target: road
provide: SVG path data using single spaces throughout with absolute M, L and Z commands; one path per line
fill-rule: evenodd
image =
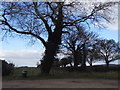
M 112 80 L 96 79 L 44 79 L 40 80 L 17 80 L 3 81 L 3 88 L 117 88 L 118 86 L 118 81 L 116 80 Z

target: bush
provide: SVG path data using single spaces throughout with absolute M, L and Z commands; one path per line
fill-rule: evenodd
M 10 63 L 8 64 L 4 59 L 2 62 L 2 76 L 7 76 L 11 74 L 13 72 L 14 68 L 14 64 Z
M 89 66 L 85 67 L 87 68 L 79 67 L 76 68 L 72 67 L 67 67 L 64 69 L 70 72 L 74 72 L 72 71 L 79 72 L 102 72 L 115 71 L 120 71 L 119 67 L 120 69 L 120 65 L 110 65 L 108 69 L 105 65 L 96 65 L 91 67 Z

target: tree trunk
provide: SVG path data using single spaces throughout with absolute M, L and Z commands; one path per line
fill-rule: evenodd
M 56 43 L 48 42 L 47 47 L 45 51 L 45 56 L 43 58 L 43 62 L 41 64 L 41 73 L 44 74 L 49 74 L 50 71 L 54 60 L 54 56 L 56 55 L 56 51 L 58 50 L 58 46 L 60 46 Z
M 86 51 L 85 44 L 83 44 L 83 56 L 82 65 L 81 65 L 85 70 L 86 66 L 86 53 L 87 55 Z
M 108 57 L 105 57 L 106 66 L 107 72 L 109 69 L 109 64 Z
M 60 44 L 61 44 L 61 40 L 63 25 L 63 17 L 62 4 L 64 3 L 58 3 L 58 20 L 57 18 L 55 27 L 54 32 L 53 32 L 48 35 L 48 41 L 46 49 L 44 58 L 43 62 L 41 66 L 42 66 L 41 70 L 42 74 L 49 74 L 50 71 L 54 60 L 54 56 L 55 56 Z
M 77 68 L 78 66 L 77 55 L 76 51 L 74 51 L 74 68 Z
M 108 70 L 109 68 L 109 63 L 110 62 L 106 61 L 106 66 Z
M 90 67 L 92 67 L 93 58 L 90 58 Z
M 41 69 L 41 73 L 44 74 L 49 74 L 50 71 L 54 60 L 54 58 L 55 60 L 54 55 L 55 57 L 57 50 L 58 52 L 59 46 L 61 43 L 61 39 L 62 31 L 61 33 L 62 29 L 60 28 L 58 29 L 57 27 L 55 31 L 52 35 L 52 36 L 49 37 L 47 45 L 45 52 L 45 55 L 43 59 L 43 63 L 40 65 L 42 66 Z
M 72 67 L 73 67 L 71 62 L 70 65 Z

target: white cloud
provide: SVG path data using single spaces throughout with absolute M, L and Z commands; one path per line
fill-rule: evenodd
M 118 5 L 114 5 L 116 6 L 111 7 L 112 11 L 113 12 L 109 13 L 108 17 L 109 15 L 112 19 L 111 18 L 110 23 L 106 22 L 102 22 L 100 23 L 107 27 L 107 29 L 112 30 L 118 30 Z
M 112 10 L 111 14 L 111 18 L 112 16 L 113 20 L 111 20 L 111 23 L 104 23 L 108 29 L 113 30 L 118 30 L 118 5 L 115 5 Z
M 104 25 L 108 28 L 106 29 L 113 30 L 118 30 L 118 23 L 117 22 L 111 23 L 105 23 L 104 21 L 103 25 Z
M 88 3 L 93 2 L 116 2 L 120 1 L 120 0 L 65 0 L 63 1 L 70 2 L 76 1 L 81 2 L 90 2 Z
M 7 60 L 8 62 L 12 62 L 13 63 L 17 66 L 36 66 L 37 61 L 41 60 L 39 59 L 42 58 L 42 53 L 45 51 L 43 50 L 38 51 L 40 50 L 1 50 L 0 53 L 0 58 L 3 59 Z

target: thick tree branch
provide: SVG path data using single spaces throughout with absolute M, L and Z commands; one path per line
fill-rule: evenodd
M 49 35 L 53 34 L 52 33 L 51 27 L 49 26 L 47 20 L 44 19 L 44 18 L 39 11 L 37 6 L 37 2 L 33 2 L 35 11 L 39 18 L 43 21 L 45 25 Z
M 47 3 L 52 11 L 53 13 L 51 14 L 56 14 L 55 11 L 56 10 L 52 7 L 50 2 L 47 2 Z
M 101 54 L 105 59 L 106 55 L 101 51 L 100 52 Z
M 57 20 L 51 15 L 48 15 L 51 19 L 55 26 L 57 24 Z
M 45 40 L 41 37 L 31 32 L 28 32 L 20 31 L 14 28 L 8 23 L 6 18 L 4 17 L 5 20 L 0 20 L 0 22 L 3 22 L 1 23 L 7 26 L 13 31 L 20 34 L 30 35 L 38 39 L 42 42 L 45 47 L 47 47 L 46 44 Z
M 89 15 L 83 17 L 79 19 L 75 20 L 71 22 L 64 22 L 64 27 L 68 26 L 72 26 L 77 23 L 80 22 L 84 22 L 89 19 L 94 19 L 95 20 L 96 19 L 97 20 L 94 16 L 95 13 L 101 10 L 105 10 L 109 7 L 110 7 L 115 4 L 117 3 L 115 2 L 116 3 L 110 2 L 103 4 L 98 5 L 100 6 L 95 6 L 94 8 Z M 103 17 L 105 20 L 107 19 Z M 108 20 L 107 20 L 108 22 L 110 21 Z
M 118 55 L 118 57 L 113 58 L 110 60 L 108 61 L 110 62 L 117 61 L 115 60 L 120 60 L 120 55 Z
M 64 27 L 68 26 L 72 26 L 78 22 L 84 22 L 89 19 L 96 19 L 93 17 L 94 15 L 93 11 L 90 15 L 83 17 L 72 22 L 64 22 L 65 26 L 64 24 Z

